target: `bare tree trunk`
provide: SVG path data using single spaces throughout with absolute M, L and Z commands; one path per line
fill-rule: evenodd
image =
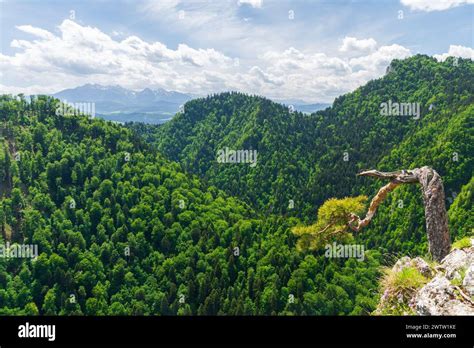
M 417 176 L 422 187 L 422 191 L 425 210 L 425 215 L 427 235 L 429 246 L 429 250 L 435 260 L 440 261 L 450 252 L 451 245 L 445 202 L 445 195 L 442 180 L 439 174 L 431 168 L 423 167 L 417 170 Z
M 440 261 L 449 253 L 451 246 L 445 202 L 445 195 L 442 180 L 438 173 L 430 167 L 426 166 L 412 170 L 405 170 L 394 172 L 380 172 L 376 170 L 365 171 L 358 174 L 360 176 L 369 176 L 384 179 L 389 179 L 390 183 L 381 188 L 377 194 L 372 200 L 365 218 L 361 220 L 357 215 L 353 214 L 350 215 L 349 225 L 352 230 L 358 231 L 369 224 L 376 212 L 379 205 L 386 197 L 388 193 L 392 191 L 401 184 L 410 183 L 417 183 L 421 184 L 422 193 L 425 211 L 425 216 L 427 235 L 429 246 L 429 250 L 435 260 Z

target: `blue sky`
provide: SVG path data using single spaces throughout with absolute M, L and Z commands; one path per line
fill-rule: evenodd
M 473 58 L 474 0 L 431 0 L 315 1 L 252 0 L 188 1 L 173 0 L 153 1 L 17 1 L 2 0 L 0 4 L 1 37 L 0 76 L 0 92 L 50 93 L 88 83 L 97 83 L 139 89 L 156 87 L 197 94 L 234 90 L 264 95 L 276 99 L 291 99 L 309 102 L 330 102 L 334 97 L 354 89 L 371 79 L 380 77 L 391 60 L 423 52 L 443 60 L 449 55 Z

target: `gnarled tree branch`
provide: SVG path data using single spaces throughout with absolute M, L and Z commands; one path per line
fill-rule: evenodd
M 355 214 L 350 214 L 348 223 L 350 228 L 354 231 L 359 231 L 368 225 L 374 216 L 378 207 L 390 192 L 401 184 L 412 183 L 419 183 L 421 186 L 425 211 L 426 228 L 429 245 L 429 250 L 435 260 L 439 261 L 450 252 L 451 245 L 445 203 L 444 187 L 441 178 L 437 172 L 429 167 L 425 166 L 411 170 L 404 170 L 392 172 L 381 172 L 377 170 L 370 170 L 359 173 L 358 176 L 368 176 L 383 179 L 390 179 L 389 183 L 381 188 L 372 200 L 365 218 L 361 219 Z
M 395 182 L 391 182 L 381 188 L 371 202 L 367 213 L 365 218 L 361 220 L 356 214 L 350 213 L 349 226 L 353 231 L 357 232 L 368 225 L 371 221 L 373 217 L 374 217 L 378 207 L 384 199 L 385 199 L 389 192 L 393 191 L 396 187 L 400 185 L 400 183 Z

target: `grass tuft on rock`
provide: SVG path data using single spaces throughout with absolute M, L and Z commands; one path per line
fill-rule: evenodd
M 396 272 L 389 268 L 384 271 L 384 275 L 381 280 L 382 300 L 380 305 L 374 313 L 377 315 L 414 315 L 415 312 L 410 303 L 417 291 L 427 283 L 429 279 L 421 274 L 419 270 L 414 267 L 405 267 L 401 271 Z
M 456 241 L 452 244 L 452 250 L 457 249 L 461 249 L 471 247 L 472 243 L 472 241 L 471 241 L 473 237 L 472 236 L 468 236 Z

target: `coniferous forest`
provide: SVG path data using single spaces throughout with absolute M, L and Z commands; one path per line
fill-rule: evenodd
M 372 315 L 382 296 L 380 281 L 384 267 L 390 267 L 402 256 L 429 258 L 422 194 L 416 185 L 402 185 L 389 194 L 366 229 L 344 235 L 344 242 L 365 246 L 364 258 L 328 258 L 323 247 L 302 248 L 294 227 L 312 225 L 330 208 L 331 199 L 364 196 L 356 201 L 344 201 L 364 212 L 382 184 L 379 180 L 355 175 L 363 170 L 376 169 L 388 172 L 430 166 L 443 178 L 451 242 L 473 235 L 474 61 L 451 57 L 441 62 L 424 54 L 391 61 L 385 75 L 337 98 L 330 107 L 307 115 L 260 96 L 229 91 L 189 100 L 171 120 L 161 125 L 119 124 L 82 114 L 64 115 L 57 112 L 62 102 L 50 96 L 1 95 L 0 102 L 0 227 L 2 244 L 36 244 L 39 253 L 34 259 L 0 257 L 0 315 Z M 219 149 L 231 148 L 257 152 L 254 167 L 248 163 L 222 164 L 216 160 Z M 419 116 L 399 117 L 380 115 L 380 104 L 387 102 L 419 103 Z

